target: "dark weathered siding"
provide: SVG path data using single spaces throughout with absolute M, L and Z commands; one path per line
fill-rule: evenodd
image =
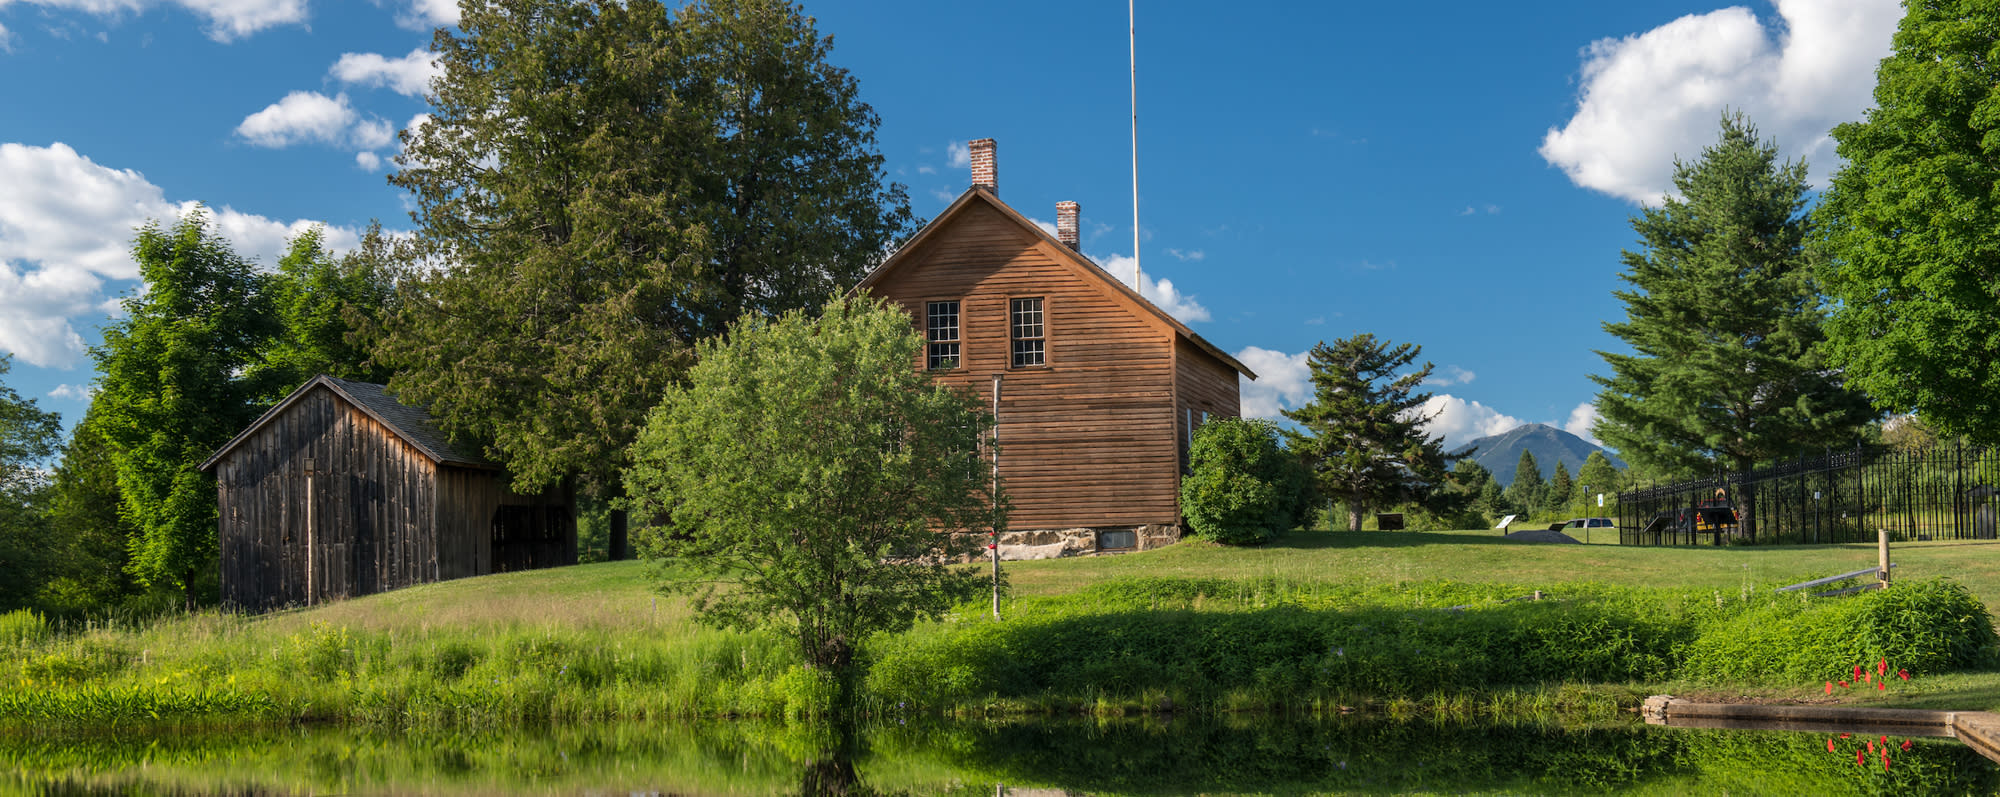
M 897 301 L 910 311 L 921 333 L 926 301 L 958 299 L 961 303 L 961 367 L 943 374 L 945 381 L 973 389 L 991 406 L 991 374 L 1005 373 L 1001 407 L 1002 474 L 1014 507 L 1009 526 L 1016 529 L 1091 527 L 1179 522 L 1173 342 L 1178 336 L 1168 325 L 1058 261 L 1049 244 L 987 205 L 974 203 L 905 257 L 913 258 L 872 286 L 872 293 Z M 1044 298 L 1047 362 L 1043 367 L 1012 368 L 1008 318 L 1009 298 Z

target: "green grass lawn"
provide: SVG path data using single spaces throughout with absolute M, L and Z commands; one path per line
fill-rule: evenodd
M 252 711 L 301 718 L 361 717 L 373 721 L 449 724 L 505 719 L 518 705 L 531 707 L 519 721 L 638 714 L 660 718 L 783 710 L 814 688 L 792 675 L 796 653 L 776 637 L 717 631 L 698 625 L 683 597 L 658 595 L 651 566 L 635 561 L 503 574 L 426 585 L 304 609 L 246 617 L 209 612 L 166 619 L 141 628 L 98 629 L 10 652 L 0 639 L 0 694 L 11 678 L 22 696 L 56 683 L 130 689 L 138 707 L 162 690 L 184 698 L 213 687 L 277 696 L 277 704 Z M 1002 564 L 1012 589 L 1002 615 L 1027 620 L 1051 611 L 1091 625 L 1097 584 L 1155 584 L 1148 578 L 1273 585 L 1274 593 L 1370 591 L 1380 612 L 1430 611 L 1469 600 L 1455 598 L 1427 608 L 1425 594 L 1478 594 L 1488 600 L 1546 590 L 1553 598 L 1594 593 L 1585 583 L 1673 591 L 1714 606 L 1768 596 L 1773 587 L 1873 566 L 1877 551 L 1870 545 L 1652 548 L 1618 546 L 1610 533 L 1583 546 L 1506 541 L 1496 530 L 1448 532 L 1292 532 L 1265 546 L 1229 547 L 1194 541 L 1143 553 Z M 2000 605 L 2000 542 L 1923 542 L 1895 546 L 1898 579 L 1954 578 L 1987 605 Z M 1958 672 L 1919 679 L 1888 693 L 1843 691 L 1840 702 L 1968 710 L 2000 710 L 2000 672 Z M 1818 683 L 1774 686 L 1769 682 L 1736 690 L 1711 683 L 1547 684 L 1529 689 L 1554 695 L 1586 692 L 1622 706 L 1647 693 L 1673 693 L 1697 698 L 1826 701 Z M 955 631 L 946 623 L 921 627 L 882 648 L 932 654 L 909 646 Z M 1207 605 L 1251 623 L 1266 598 L 1254 595 Z M 1474 586 L 1453 592 L 1442 581 Z

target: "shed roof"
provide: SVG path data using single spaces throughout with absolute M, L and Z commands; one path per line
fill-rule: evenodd
M 1078 272 L 1089 275 L 1091 284 L 1162 320 L 1179 335 L 1239 373 L 1255 381 L 1257 373 L 1195 332 L 1185 324 L 1146 298 L 1137 290 L 1125 284 L 1082 253 L 1068 246 L 1002 201 L 987 187 L 975 184 L 881 264 L 858 283 L 855 292 L 866 290 L 903 265 L 911 258 L 905 257 L 929 239 L 950 220 L 976 201 L 982 200 L 1019 226 L 1047 243 L 1050 249 L 1064 256 L 1061 260 Z
M 199 468 L 204 471 L 212 470 L 219 460 L 317 387 L 325 387 L 375 420 L 435 463 L 498 470 L 501 466 L 476 453 L 454 445 L 436 426 L 430 415 L 423 409 L 405 404 L 389 393 L 384 385 L 344 380 L 322 374 L 307 381 L 224 445 Z

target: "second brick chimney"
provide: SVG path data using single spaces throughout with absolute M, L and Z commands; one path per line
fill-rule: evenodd
M 1080 205 L 1073 201 L 1060 201 L 1056 203 L 1057 215 L 1057 236 L 1061 243 L 1074 250 L 1080 249 L 1079 220 Z
M 969 141 L 968 145 L 970 166 L 973 185 L 985 187 L 997 196 L 997 165 L 995 159 L 996 141 L 990 138 Z

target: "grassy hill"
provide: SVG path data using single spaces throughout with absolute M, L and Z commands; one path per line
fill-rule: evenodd
M 1872 546 L 1660 549 L 1514 543 L 1482 532 L 1294 532 L 1264 547 L 1229 548 L 1196 541 L 1141 554 L 1005 564 L 1012 590 L 998 622 L 976 601 L 946 620 L 868 642 L 870 704 L 955 712 L 1124 712 L 1166 705 L 1204 710 L 1361 705 L 1380 700 L 1482 700 L 1596 689 L 1599 708 L 1665 689 L 1682 693 L 1727 684 L 1805 698 L 1819 691 L 1818 673 L 1873 659 L 1878 648 L 1924 674 L 1919 687 L 1845 699 L 1954 708 L 2000 707 L 2000 673 L 1948 674 L 1992 657 L 1980 634 L 1946 641 L 1907 618 L 1975 617 L 1978 601 L 2000 601 L 2000 548 L 1997 543 L 1933 542 L 1897 546 L 1899 590 L 1847 599 L 1808 602 L 1771 593 L 1772 587 L 1873 565 Z M 204 612 L 141 627 L 13 637 L 0 622 L 0 728 L 11 721 L 96 723 L 166 717 L 351 722 L 409 727 L 486 727 L 525 723 L 793 714 L 824 705 L 829 681 L 801 665 L 790 642 L 773 634 L 729 632 L 699 626 L 682 598 L 657 595 L 649 564 L 619 562 L 464 579 L 257 617 Z M 1969 592 L 1923 584 L 1950 575 Z M 1510 602 L 1540 589 L 1549 601 Z

